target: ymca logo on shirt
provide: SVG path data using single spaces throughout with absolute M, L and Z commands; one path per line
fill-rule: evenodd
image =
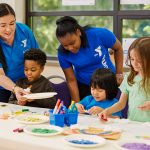
M 102 65 L 105 67 L 103 68 L 108 68 L 107 61 L 106 63 L 105 54 L 102 59 Z
M 101 46 L 98 46 L 95 50 L 96 54 L 94 54 L 95 57 L 98 56 L 100 57 L 102 55 Z
M 20 42 L 22 42 L 22 46 L 25 47 L 27 46 L 27 39 L 24 40 Z

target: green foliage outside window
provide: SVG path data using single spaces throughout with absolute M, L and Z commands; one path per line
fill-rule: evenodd
M 95 0 L 95 4 L 97 5 L 90 5 L 74 6 L 62 6 L 62 0 L 32 0 L 31 3 L 31 10 L 36 11 L 75 11 L 92 10 L 105 10 L 109 11 L 107 10 L 112 10 L 113 8 L 113 0 Z M 87 0 L 83 0 L 85 1 Z
M 57 56 L 57 50 L 56 50 L 59 44 L 56 38 L 55 33 L 56 25 L 55 23 L 57 19 L 62 16 L 53 16 L 49 15 L 51 16 L 35 16 L 31 17 L 32 21 L 32 23 L 33 31 L 39 44 L 41 49 L 45 51 L 49 56 Z M 66 11 L 64 12 L 71 11 L 96 11 L 112 11 L 113 9 L 113 0 L 96 0 L 96 5 L 94 6 L 62 6 L 62 0 L 31 0 L 30 3 L 30 10 L 34 12 L 51 12 Z M 150 20 L 148 19 L 123 19 L 122 36 L 122 38 L 135 38 L 143 36 L 149 36 L 150 34 Z M 100 16 L 96 15 L 98 16 L 74 16 L 78 21 L 80 25 L 85 26 L 85 25 L 89 25 L 99 27 L 103 27 L 107 28 L 112 31 L 113 31 L 113 16 Z M 150 5 L 145 5 L 141 4 L 139 5 L 122 5 L 120 6 L 120 10 L 150 10 Z
M 56 25 L 56 19 L 60 18 L 58 17 L 51 16 L 47 17 L 43 16 L 41 17 L 34 17 L 33 20 L 33 30 L 35 34 L 37 40 L 39 44 L 41 49 L 45 51 L 48 55 L 55 56 L 56 56 L 57 50 L 56 50 L 59 44 L 57 40 L 55 35 Z M 112 21 L 112 17 L 108 17 L 92 16 L 84 16 L 78 17 L 80 16 L 76 17 L 74 17 L 78 20 L 79 24 L 83 26 L 88 25 L 100 27 L 104 27 L 110 29 L 112 32 L 113 30 Z
M 135 19 L 137 20 L 133 19 L 132 20 L 130 19 L 124 19 L 123 22 L 123 33 L 122 37 L 125 38 L 136 38 L 144 36 L 150 36 L 150 20 L 148 19 L 143 19 L 145 20 L 141 19 Z

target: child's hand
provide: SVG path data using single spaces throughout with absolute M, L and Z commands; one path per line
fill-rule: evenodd
M 96 106 L 94 106 L 88 110 L 89 114 L 96 115 L 103 111 L 104 109 L 100 107 Z
M 26 100 L 29 102 L 33 102 L 35 100 L 29 99 Z
M 109 117 L 107 109 L 105 109 L 100 113 L 99 112 L 98 116 L 101 121 L 107 121 L 108 115 Z
M 85 110 L 83 105 L 81 104 L 77 103 L 75 104 L 77 108 L 79 113 L 85 113 Z
M 23 100 L 24 101 L 19 100 L 18 99 L 17 104 L 22 106 L 26 105 L 27 101 Z
M 143 105 L 137 107 L 141 110 L 146 111 L 150 111 L 150 101 L 146 101 Z

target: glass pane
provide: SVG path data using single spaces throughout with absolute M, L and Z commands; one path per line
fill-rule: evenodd
M 132 42 L 137 38 L 144 36 L 150 36 L 150 20 L 148 19 L 124 19 L 123 22 L 122 38 L 123 49 L 124 51 L 124 57 L 126 61 L 127 52 L 128 54 L 128 49 Z
M 150 4 L 123 4 L 121 5 L 120 6 L 120 10 L 150 10 Z
M 55 25 L 56 20 L 60 17 L 52 16 L 44 16 L 42 17 L 33 17 L 33 31 L 39 44 L 41 49 L 45 51 L 49 56 L 56 56 L 57 54 L 57 50 L 56 50 L 59 44 L 56 38 L 55 34 L 56 24 Z M 89 25 L 99 27 L 105 27 L 112 31 L 113 31 L 113 18 L 109 16 L 108 17 L 100 16 L 77 16 L 75 17 L 82 26 Z
M 150 36 L 150 19 L 123 19 L 123 30 L 122 34 L 123 32 L 122 37 L 125 38 L 135 38 L 143 36 Z
M 31 11 L 47 11 L 45 12 L 52 11 L 76 11 L 91 10 L 95 11 L 96 10 L 112 10 L 113 8 L 113 1 L 111 0 L 95 0 L 95 5 L 91 5 L 79 6 L 80 5 L 76 6 L 62 6 L 62 0 L 31 0 Z

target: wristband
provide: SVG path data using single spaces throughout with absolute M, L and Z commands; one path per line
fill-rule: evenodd
M 12 92 L 15 93 L 15 88 L 17 87 L 16 83 L 12 88 Z

